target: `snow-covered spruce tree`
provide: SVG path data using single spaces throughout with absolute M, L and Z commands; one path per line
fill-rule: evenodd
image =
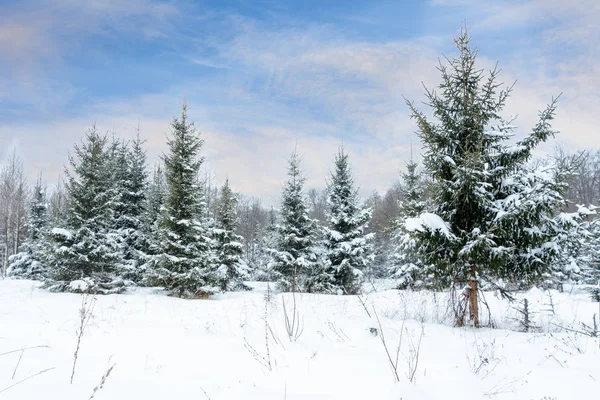
M 590 238 L 588 247 L 588 251 L 591 255 L 591 265 L 590 263 L 591 271 L 592 283 L 597 284 L 600 288 L 600 218 L 596 217 L 590 221 L 588 229 L 590 233 Z
M 564 283 L 580 284 L 593 282 L 594 268 L 594 254 L 593 247 L 595 222 L 591 219 L 596 216 L 595 207 L 586 207 L 579 205 L 576 212 L 562 212 L 555 217 L 556 243 L 558 250 L 558 256 L 553 260 L 545 282 L 548 286 L 561 288 Z
M 560 180 L 561 174 L 549 168 L 529 169 L 525 167 L 535 147 L 555 134 L 550 125 L 555 113 L 556 103 L 555 99 L 540 115 L 540 120 L 529 135 L 515 144 L 509 144 L 514 128 L 509 121 L 502 119 L 500 115 L 512 88 L 501 89 L 497 79 L 498 69 L 491 70 L 487 80 L 475 64 L 477 52 L 470 48 L 468 33 L 464 29 L 454 41 L 461 55 L 438 67 L 442 76 L 439 92 L 426 90 L 426 96 L 436 122 L 431 121 L 411 103 L 412 116 L 417 122 L 419 135 L 425 148 L 424 164 L 433 180 L 433 213 L 423 213 L 419 219 L 407 219 L 406 227 L 415 233 L 423 263 L 434 265 L 437 280 L 445 284 L 467 282 L 471 318 L 475 326 L 479 326 L 478 307 L 478 279 L 483 278 L 489 282 L 500 278 L 523 284 L 538 281 L 548 269 L 551 260 L 556 254 L 553 217 L 562 203 L 566 185 Z M 463 324 L 463 315 L 457 313 L 457 324 Z
M 128 219 L 127 212 L 128 208 L 126 196 L 128 191 L 129 173 L 129 163 L 130 159 L 128 155 L 129 151 L 128 144 L 124 141 L 113 136 L 108 146 L 110 179 L 111 186 L 110 191 L 112 213 L 110 221 L 106 221 L 106 225 L 114 237 L 117 243 L 121 257 L 120 261 L 115 267 L 115 274 L 121 277 L 127 277 L 128 280 L 133 276 L 131 261 L 129 258 L 127 242 L 128 238 L 131 233 L 128 227 Z
M 419 165 L 411 158 L 406 164 L 406 172 L 402 173 L 401 199 L 399 203 L 399 215 L 395 223 L 395 231 L 393 235 L 393 239 L 395 246 L 393 253 L 393 263 L 390 270 L 390 274 L 393 278 L 398 280 L 398 289 L 433 287 L 434 283 L 431 268 L 421 261 L 416 240 L 406 228 L 406 219 L 415 218 L 425 211 L 425 205 L 422 175 L 418 169 Z
M 182 297 L 207 296 L 218 289 L 218 282 L 212 248 L 211 232 L 205 217 L 205 204 L 202 187 L 197 176 L 204 159 L 199 156 L 203 142 L 193 123 L 187 120 L 187 107 L 184 103 L 180 119 L 175 118 L 172 123 L 172 136 L 168 141 L 169 153 L 164 156 L 167 190 L 159 220 L 158 233 L 158 247 L 149 262 L 147 279 L 149 284 L 165 287 L 171 294 Z
M 125 225 L 125 218 L 127 206 L 125 197 L 127 190 L 127 183 L 129 179 L 129 167 L 128 144 L 124 141 L 113 136 L 108 146 L 110 179 L 112 184 L 113 198 L 112 202 L 113 214 L 113 219 L 112 223 L 115 229 L 119 229 Z
M 365 233 L 365 229 L 371 217 L 371 209 L 362 209 L 359 205 L 359 201 L 347 155 L 341 147 L 335 158 L 335 170 L 331 175 L 327 190 L 327 209 L 326 213 L 328 225 L 323 228 L 324 235 L 325 261 L 318 274 L 313 276 L 309 280 L 309 290 L 313 292 L 320 292 L 352 295 L 360 293 L 363 280 L 363 275 L 373 257 L 371 241 L 374 235 Z
M 158 235 L 161 211 L 162 206 L 167 193 L 164 170 L 160 163 L 154 167 L 151 180 L 148 185 L 148 190 L 144 207 L 144 212 L 142 216 L 142 232 L 141 236 L 144 240 L 142 244 L 141 256 L 144 258 L 140 260 L 138 272 L 141 276 L 141 284 L 150 284 L 148 277 L 150 262 L 154 256 L 160 253 L 160 239 Z
M 10 263 L 7 271 L 7 275 L 14 278 L 31 279 L 40 280 L 44 278 L 45 272 L 42 258 L 43 254 L 47 231 L 47 207 L 46 192 L 41 180 L 41 175 L 33 190 L 29 213 L 28 228 L 28 235 L 26 241 L 21 245 L 19 253 L 10 257 Z
M 242 243 L 243 237 L 235 233 L 237 225 L 237 200 L 230 187 L 228 178 L 221 190 L 217 215 L 216 226 L 213 230 L 215 241 L 215 250 L 219 265 L 218 273 L 221 290 L 225 291 L 244 290 L 250 289 L 244 285 L 243 280 L 248 279 L 248 268 L 243 258 L 243 247 Z
M 49 280 L 47 285 L 49 289 L 58 291 L 87 289 L 102 293 L 114 292 L 120 290 L 121 282 L 115 279 L 114 273 L 121 258 L 120 247 L 111 225 L 114 220 L 114 195 L 111 166 L 111 154 L 107 137 L 99 134 L 93 126 L 86 134 L 80 145 L 75 145 L 75 155 L 70 157 L 71 170 L 67 171 L 67 220 L 64 228 L 54 227 L 50 232 L 53 242 L 51 250 L 44 256 L 49 269 Z
M 129 154 L 130 158 L 129 171 L 128 191 L 126 198 L 128 206 L 129 224 L 133 236 L 129 247 L 132 259 L 139 265 L 143 258 L 143 253 L 147 245 L 148 239 L 144 234 L 143 226 L 144 222 L 144 216 L 146 212 L 146 207 L 148 203 L 146 198 L 148 190 L 148 174 L 146 162 L 146 152 L 143 147 L 144 141 L 140 139 L 139 132 L 135 139 L 131 142 Z
M 148 178 L 146 170 L 146 154 L 143 148 L 143 142 L 140 138 L 138 133 L 137 137 L 130 143 L 118 142 L 113 145 L 113 182 L 116 192 L 115 219 L 114 226 L 120 239 L 123 256 L 123 261 L 120 267 L 119 275 L 129 280 L 140 281 L 142 275 L 139 266 L 145 262 L 145 252 L 148 240 L 143 228 L 143 221 L 146 203 L 147 182 Z
M 271 269 L 281 291 L 305 291 L 307 278 L 312 273 L 315 266 L 316 258 L 314 246 L 314 237 L 316 226 L 316 222 L 308 217 L 308 207 L 303 190 L 305 180 L 300 169 L 300 157 L 294 152 L 291 156 L 288 169 L 288 179 L 283 188 L 279 218 L 275 232 L 275 247 L 270 250 L 271 260 L 268 267 Z

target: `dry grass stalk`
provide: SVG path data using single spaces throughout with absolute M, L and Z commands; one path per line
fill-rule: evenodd
M 92 317 L 96 298 L 87 293 L 84 294 L 82 294 L 82 301 L 81 306 L 79 310 L 79 325 L 78 329 L 76 333 L 77 337 L 77 342 L 76 347 L 74 352 L 74 356 L 70 381 L 72 385 L 76 368 L 77 361 L 82 339 L 84 335 L 86 329 Z

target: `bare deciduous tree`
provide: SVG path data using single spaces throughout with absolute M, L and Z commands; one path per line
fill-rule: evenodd
M 268 210 L 263 207 L 260 200 L 255 198 L 244 196 L 240 194 L 239 197 L 237 214 L 239 220 L 236 233 L 243 237 L 244 254 L 246 261 L 252 268 L 256 267 L 264 233 L 264 229 L 267 225 L 268 219 Z
M 23 163 L 14 151 L 12 155 L 0 169 L 0 245 L 1 249 L 0 258 L 2 275 L 5 275 L 9 262 L 9 257 L 17 253 L 20 245 L 26 236 L 27 205 L 28 190 L 23 169 Z

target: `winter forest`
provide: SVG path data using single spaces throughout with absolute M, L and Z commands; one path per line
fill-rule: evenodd
M 557 132 L 552 121 L 561 111 L 560 93 L 549 99 L 536 124 L 526 129 L 504 114 L 505 105 L 513 99 L 513 82 L 503 82 L 501 68 L 487 70 L 478 65 L 478 52 L 465 28 L 454 39 L 455 52 L 440 59 L 436 86 L 425 85 L 422 99 L 404 99 L 417 128 L 410 161 L 398 163 L 399 177 L 387 191 L 360 198 L 352 158 L 342 142 L 323 175 L 327 187 L 307 188 L 301 139 L 289 151 L 287 170 L 281 170 L 281 193 L 276 206 L 265 206 L 259 199 L 234 191 L 235 181 L 214 182 L 206 173 L 202 121 L 187 116 L 194 104 L 183 101 L 166 134 L 167 149 L 156 163 L 148 162 L 143 126 L 133 141 L 91 126 L 65 155 L 64 175 L 50 186 L 41 170 L 36 181 L 27 180 L 26 167 L 16 151 L 0 166 L 0 262 L 3 285 L 0 301 L 15 297 L 15 322 L 34 308 L 34 299 L 53 305 L 39 328 L 33 321 L 22 326 L 5 344 L 0 353 L 0 397 L 30 398 L 47 386 L 60 398 L 159 398 L 192 394 L 197 398 L 363 398 L 418 399 L 459 398 L 462 391 L 473 391 L 473 398 L 572 399 L 598 392 L 600 348 L 600 214 L 600 150 L 592 142 L 588 150 L 569 151 L 558 146 L 549 154 L 538 153 L 539 146 L 568 132 Z M 192 352 L 200 366 L 185 369 L 186 352 Z M 170 383 L 170 389 L 147 386 L 146 378 Z M 163 349 L 151 356 L 142 349 L 155 346 Z M 69 312 L 71 328 L 58 328 Z M 47 329 L 47 341 L 35 331 Z M 358 378 L 362 386 L 343 383 Z M 578 385 L 567 386 L 566 376 Z

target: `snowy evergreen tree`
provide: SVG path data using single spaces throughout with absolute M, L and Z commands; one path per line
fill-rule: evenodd
M 248 289 L 243 283 L 243 279 L 248 279 L 248 268 L 242 257 L 243 253 L 242 237 L 235 233 L 237 225 L 237 200 L 229 185 L 229 181 L 227 179 L 221 190 L 217 215 L 216 227 L 214 230 L 216 255 L 218 259 L 219 267 L 218 273 L 220 281 L 220 286 L 223 291 L 232 290 Z
M 218 283 L 210 229 L 206 220 L 206 207 L 202 187 L 198 180 L 198 174 L 204 159 L 199 156 L 203 142 L 193 123 L 188 122 L 187 107 L 184 103 L 181 117 L 172 122 L 172 136 L 168 141 L 169 153 L 164 156 L 167 190 L 159 221 L 158 238 L 158 248 L 149 263 L 148 279 L 150 284 L 163 286 L 173 294 L 180 296 L 205 296 L 217 290 Z
M 372 249 L 371 240 L 374 234 L 366 234 L 365 229 L 371 217 L 370 209 L 361 209 L 358 200 L 357 191 L 348 161 L 348 156 L 341 148 L 335 158 L 335 169 L 331 176 L 327 192 L 327 216 L 328 226 L 324 228 L 325 262 L 318 274 L 309 278 L 309 291 L 351 295 L 360 293 L 364 273 L 372 259 Z
M 28 227 L 28 239 L 31 241 L 39 241 L 43 239 L 46 232 L 47 222 L 47 210 L 48 206 L 46 196 L 46 191 L 44 187 L 40 176 L 34 188 L 30 209 Z
M 152 269 L 149 270 L 150 262 L 154 256 L 160 253 L 159 225 L 162 205 L 166 196 L 166 186 L 164 170 L 159 163 L 154 168 L 150 182 L 148 184 L 148 189 L 142 217 L 141 236 L 142 240 L 141 245 L 142 249 L 138 254 L 140 257 L 138 271 L 137 271 L 142 278 L 142 283 L 151 283 L 148 277 Z
M 132 258 L 139 262 L 140 258 L 139 252 L 143 252 L 148 239 L 144 237 L 143 230 L 144 217 L 146 212 L 146 207 L 148 203 L 146 198 L 148 190 L 148 175 L 146 163 L 146 152 L 143 147 L 144 141 L 140 138 L 139 133 L 131 143 L 129 154 L 130 158 L 128 189 L 126 198 L 128 206 L 129 226 L 133 231 L 132 238 L 130 245 L 130 251 L 133 251 Z
M 468 33 L 464 29 L 455 40 L 460 56 L 439 67 L 442 77 L 439 92 L 427 91 L 426 96 L 437 123 L 429 121 L 425 115 L 409 103 L 425 148 L 424 164 L 434 180 L 433 213 L 424 213 L 417 219 L 407 219 L 406 228 L 415 233 L 423 263 L 435 265 L 437 279 L 446 285 L 452 282 L 469 282 L 470 316 L 475 326 L 479 326 L 477 293 L 479 277 L 491 282 L 499 278 L 521 284 L 540 280 L 556 252 L 553 217 L 563 201 L 562 195 L 566 188 L 560 178 L 560 172 L 549 168 L 527 169 L 525 165 L 536 146 L 555 134 L 550 125 L 555 113 L 556 101 L 540 114 L 540 120 L 531 134 L 513 145 L 509 143 L 514 131 L 511 121 L 503 120 L 500 115 L 512 88 L 501 89 L 497 81 L 498 70 L 491 71 L 487 79 L 475 64 L 477 51 L 471 50 Z M 457 323 L 462 323 L 462 317 L 457 314 Z
M 47 229 L 47 208 L 46 193 L 40 177 L 35 185 L 29 211 L 28 234 L 26 241 L 21 245 L 19 253 L 11 257 L 7 275 L 15 278 L 34 279 L 39 280 L 44 278 L 45 272 L 43 262 L 44 247 L 46 239 Z
M 147 185 L 148 178 L 146 170 L 146 154 L 143 148 L 143 142 L 140 138 L 138 133 L 137 137 L 129 144 L 122 142 L 114 142 L 113 147 L 113 182 L 115 193 L 115 218 L 114 227 L 119 237 L 123 255 L 123 262 L 120 267 L 120 275 L 124 278 L 136 281 L 141 279 L 140 265 L 144 263 L 148 239 L 144 231 L 143 220 L 145 214 Z
M 114 281 L 116 265 L 120 263 L 121 255 L 118 240 L 111 226 L 114 220 L 114 195 L 111 166 L 111 154 L 107 137 L 99 134 L 93 126 L 86 134 L 80 145 L 75 145 L 75 155 L 70 158 L 71 170 L 67 172 L 68 213 L 65 228 L 54 227 L 50 232 L 53 242 L 52 249 L 45 257 L 49 270 L 49 287 L 53 290 L 79 290 L 86 288 L 101 292 L 117 291 L 120 285 L 118 281 Z
M 590 221 L 587 227 L 588 231 L 590 235 L 587 250 L 588 254 L 590 254 L 590 261 L 591 275 L 592 283 L 596 283 L 600 287 L 600 218 L 596 217 Z
M 106 228 L 114 238 L 120 255 L 120 260 L 115 266 L 115 274 L 121 277 L 125 277 L 130 280 L 133 276 L 133 269 L 131 257 L 127 243 L 131 232 L 128 226 L 128 217 L 127 213 L 128 209 L 127 199 L 128 185 L 130 177 L 129 172 L 129 165 L 130 161 L 128 144 L 124 141 L 113 136 L 108 144 L 108 166 L 110 177 L 109 197 L 111 198 L 111 207 L 110 220 L 105 221 Z
M 128 224 L 127 211 L 128 206 L 127 201 L 128 183 L 130 178 L 129 173 L 129 149 L 127 143 L 113 136 L 108 148 L 109 158 L 109 169 L 111 176 L 110 178 L 112 195 L 112 207 L 113 211 L 112 215 L 113 219 L 111 225 L 115 230 L 119 231 L 126 228 Z
M 596 215 L 595 207 L 586 207 L 579 205 L 574 213 L 563 212 L 555 217 L 557 256 L 553 261 L 546 281 L 548 285 L 561 288 L 563 283 L 570 283 L 575 284 L 590 283 L 594 281 L 594 237 L 596 221 L 592 220 Z
M 433 280 L 431 268 L 427 266 L 421 261 L 416 240 L 406 228 L 406 220 L 409 218 L 415 218 L 425 211 L 424 193 L 421 174 L 418 170 L 418 163 L 414 161 L 412 158 L 406 163 L 406 172 L 401 175 L 402 179 L 401 194 L 402 199 L 399 203 L 399 216 L 395 223 L 396 228 L 393 237 L 395 245 L 393 257 L 394 261 L 390 272 L 392 277 L 398 280 L 398 289 L 431 287 L 433 284 Z
M 306 291 L 306 281 L 315 266 L 316 258 L 314 246 L 314 235 L 316 228 L 316 222 L 308 217 L 308 207 L 303 190 L 305 179 L 301 173 L 299 156 L 294 152 L 291 156 L 288 169 L 288 179 L 283 188 L 279 220 L 276 227 L 275 246 L 271 251 L 271 260 L 269 265 L 281 291 Z

